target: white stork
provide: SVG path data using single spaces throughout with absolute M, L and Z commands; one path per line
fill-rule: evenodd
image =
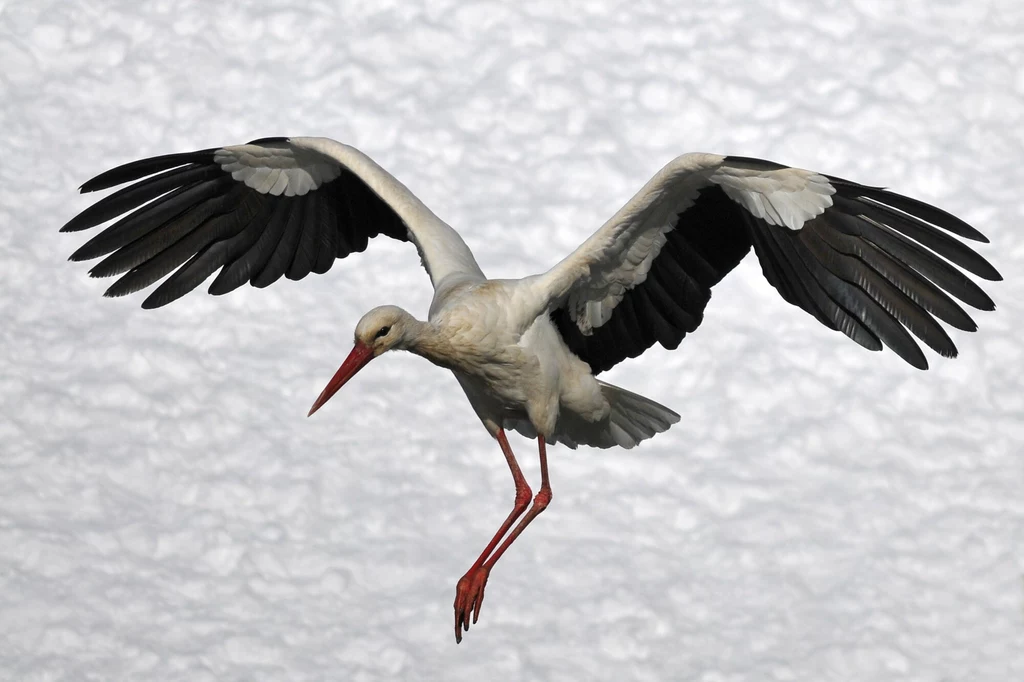
M 977 326 L 955 299 L 981 310 L 994 310 L 993 301 L 962 270 L 991 281 L 1002 277 L 984 258 L 952 236 L 988 242 L 976 229 L 940 209 L 886 190 L 758 159 L 695 153 L 674 158 L 588 240 L 547 272 L 517 280 L 486 278 L 463 239 L 396 179 L 357 149 L 325 138 L 264 138 L 246 144 L 149 158 L 113 168 L 82 185 L 83 193 L 131 183 L 71 219 L 61 231 L 79 231 L 125 215 L 93 237 L 70 257 L 77 261 L 107 256 L 89 272 L 94 277 L 122 275 L 105 293 L 116 297 L 144 289 L 169 275 L 143 302 L 144 309 L 162 306 L 189 292 L 219 269 L 208 292 L 222 295 L 248 282 L 257 287 L 330 270 L 334 260 L 365 249 L 369 239 L 381 234 L 416 246 L 435 294 L 425 322 L 392 305 L 369 310 L 356 325 L 354 348 L 309 411 L 314 413 L 364 365 L 390 349 L 408 350 L 452 371 L 488 432 L 498 441 L 514 478 L 515 506 L 456 588 L 455 639 L 477 621 L 489 572 L 504 551 L 551 500 L 545 444 L 632 447 L 677 423 L 678 414 L 648 399 L 598 380 L 596 374 L 659 343 L 670 350 L 699 326 L 713 286 L 753 248 L 766 278 L 785 299 L 872 351 L 887 345 L 912 366 L 925 370 L 927 362 L 911 333 L 942 356 L 955 357 L 957 349 L 935 317 L 958 329 L 973 332 Z M 541 487 L 534 498 L 506 438 L 507 428 L 539 441 Z

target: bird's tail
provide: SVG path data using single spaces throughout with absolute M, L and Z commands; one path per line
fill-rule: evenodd
M 610 404 L 610 414 L 599 422 L 591 422 L 571 413 L 564 413 L 560 416 L 549 442 L 553 444 L 559 443 L 573 450 L 580 444 L 602 449 L 616 447 L 631 448 L 654 435 L 665 431 L 680 420 L 680 416 L 672 410 L 644 397 L 619 387 L 598 381 L 603 396 Z M 537 432 L 528 420 L 505 420 L 506 427 L 512 429 L 529 438 L 537 438 Z
M 626 448 L 631 448 L 658 433 L 665 432 L 671 425 L 680 421 L 680 416 L 672 410 L 651 400 L 622 388 L 598 381 L 603 395 L 610 405 L 611 411 L 608 421 L 607 435 L 614 441 L 608 445 L 598 445 L 598 447 L 609 447 L 613 444 Z

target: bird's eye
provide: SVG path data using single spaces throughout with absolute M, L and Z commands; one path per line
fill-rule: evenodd
M 376 333 L 375 338 L 380 338 L 388 334 L 390 330 L 390 326 L 384 326 Z

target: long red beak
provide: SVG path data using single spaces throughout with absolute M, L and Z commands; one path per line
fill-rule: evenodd
M 346 383 L 362 368 L 374 358 L 373 350 L 365 344 L 357 342 L 355 346 L 341 366 L 313 404 L 307 416 L 311 416 L 324 404 Z

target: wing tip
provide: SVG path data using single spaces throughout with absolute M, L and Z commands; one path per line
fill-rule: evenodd
M 76 232 L 87 228 L 84 226 L 78 226 L 80 213 L 79 215 L 66 222 L 59 230 L 60 233 L 67 233 Z
M 128 295 L 132 292 L 126 291 L 120 291 L 116 289 L 116 283 L 109 288 L 101 295 L 105 298 L 120 298 Z
M 897 354 L 913 367 L 924 372 L 929 369 L 929 363 L 920 348 L 918 346 L 916 353 L 908 352 L 906 353 L 897 351 Z
M 977 261 L 973 263 L 974 267 L 969 268 L 964 267 L 970 272 L 987 281 L 1002 281 L 1002 275 L 984 258 L 974 252 L 977 257 Z
M 159 289 L 151 294 L 142 302 L 141 307 L 142 309 L 149 310 L 161 307 L 171 301 L 160 300 L 164 297 L 157 294 L 160 294 Z
M 121 182 L 115 182 L 111 183 L 109 179 L 115 172 L 121 170 L 124 166 L 120 166 L 104 172 L 92 178 L 81 185 L 78 189 L 80 194 L 85 194 L 106 189 L 118 184 L 124 184 Z
M 85 250 L 85 244 L 68 257 L 68 262 L 83 262 L 94 258 L 98 256 L 93 255 L 87 250 Z
M 107 274 L 100 269 L 99 264 L 88 271 L 88 277 L 96 279 L 104 278 L 111 275 Z M 115 274 L 114 272 L 110 274 Z

